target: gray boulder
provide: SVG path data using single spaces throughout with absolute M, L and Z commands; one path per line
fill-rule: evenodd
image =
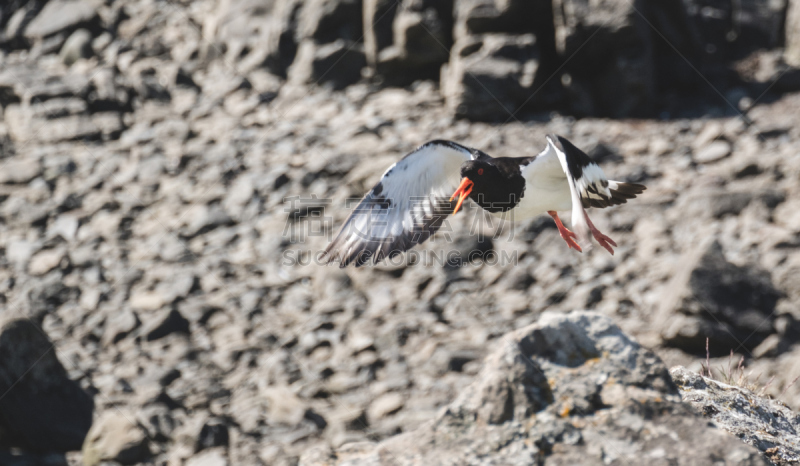
M 270 71 L 281 77 L 285 77 L 289 67 L 295 59 L 298 49 L 297 29 L 303 4 L 302 0 L 278 0 L 273 7 L 271 14 L 266 18 L 268 25 L 266 29 L 264 43 L 264 63 Z M 238 15 L 234 10 L 233 14 Z
M 378 54 L 383 50 L 392 45 L 393 41 L 393 32 L 392 25 L 399 3 L 393 0 L 364 0 L 362 18 L 363 16 L 364 45 L 366 57 L 370 66 L 374 69 L 377 65 L 378 59 Z
M 146 433 L 137 423 L 135 413 L 123 411 L 113 408 L 102 413 L 95 422 L 85 439 L 82 450 L 84 466 L 94 466 L 111 461 L 125 465 L 137 464 L 150 457 L 149 440 Z
M 670 374 L 677 385 L 684 401 L 690 404 L 698 414 L 710 419 L 719 427 L 729 432 L 748 444 L 758 448 L 774 465 L 800 464 L 800 415 L 794 413 L 783 403 L 756 394 L 747 388 L 731 385 L 699 375 L 679 366 L 670 370 Z
M 694 29 L 698 34 L 700 48 L 705 52 L 707 59 L 718 61 L 725 61 L 741 58 L 754 50 L 781 47 L 783 40 L 781 33 L 785 19 L 787 0 L 751 0 L 740 2 L 734 2 L 727 0 L 684 0 L 685 8 L 688 18 Z
M 79 450 L 92 424 L 93 400 L 77 383 L 69 379 L 64 368 L 57 358 L 54 346 L 39 325 L 28 319 L 19 319 L 0 323 L 0 386 L 0 431 L 2 435 L 1 443 L 33 452 L 63 452 Z
M 659 327 L 665 344 L 698 354 L 704 354 L 707 337 L 712 354 L 727 354 L 731 350 L 737 351 L 740 346 L 751 351 L 768 336 L 775 332 L 773 311 L 782 294 L 773 286 L 769 272 L 755 267 L 736 266 L 725 259 L 720 243 L 714 241 L 686 254 L 666 291 L 666 296 L 659 309 Z
M 360 80 L 362 69 L 367 65 L 363 47 L 360 42 L 362 35 L 362 4 L 360 0 L 314 0 L 302 3 L 302 7 L 296 14 L 296 30 L 294 36 L 297 45 L 293 63 L 287 72 L 289 80 L 303 84 L 330 83 L 336 89 L 341 89 Z M 291 29 L 291 23 L 279 29 Z
M 92 35 L 87 29 L 78 29 L 70 35 L 62 47 L 60 53 L 60 57 L 65 65 L 69 66 L 81 59 L 89 58 L 93 53 L 91 44 L 92 40 Z
M 655 94 L 655 83 L 653 45 L 649 28 L 632 2 L 625 0 L 594 2 L 586 0 L 554 0 L 553 5 L 555 27 L 556 49 L 565 65 L 568 74 L 563 81 L 570 97 L 572 110 L 579 114 L 618 117 L 648 114 L 651 109 Z
M 99 18 L 96 7 L 90 1 L 74 0 L 53 0 L 48 2 L 33 20 L 25 27 L 24 36 L 30 40 L 39 40 L 58 35 L 63 36 L 62 43 L 71 32 L 83 27 L 91 29 L 98 28 Z
M 342 39 L 328 44 L 320 45 L 310 40 L 301 43 L 295 60 L 288 72 L 288 77 L 290 81 L 300 84 L 319 84 L 328 83 L 332 85 L 334 89 L 341 89 L 360 80 L 361 76 L 361 70 L 367 65 L 362 45 Z
M 494 32 L 514 33 L 518 34 L 531 33 L 542 34 L 540 28 L 548 24 L 552 13 L 551 2 L 547 0 L 458 0 L 455 6 L 455 37 L 460 38 L 470 35 Z
M 310 0 L 305 2 L 299 18 L 298 29 L 298 40 L 311 39 L 320 44 L 325 44 L 341 39 L 352 41 L 359 41 L 363 35 L 361 15 L 362 7 L 362 0 Z
M 25 29 L 30 22 L 42 8 L 46 2 L 42 0 L 30 1 L 21 6 L 12 2 L 4 2 L 0 7 L 0 43 L 5 47 L 23 46 L 24 39 L 22 35 Z
M 294 58 L 297 46 L 295 37 L 298 13 L 302 2 L 296 1 L 233 0 L 219 3 L 215 12 L 217 22 L 214 31 L 214 41 L 205 46 L 205 56 L 210 57 L 224 49 L 228 62 L 237 63 L 237 70 L 243 73 L 265 66 L 275 73 L 285 76 L 286 69 Z
M 707 189 L 696 193 L 687 194 L 678 203 L 675 210 L 683 217 L 690 216 L 694 218 L 722 218 L 732 215 L 740 215 L 742 211 L 754 202 L 758 202 L 768 209 L 773 209 L 784 200 L 782 194 L 776 190 L 743 191 L 736 191 L 729 189 Z
M 451 51 L 450 65 L 443 68 L 441 77 L 443 94 L 456 116 L 480 120 L 507 120 L 511 114 L 520 115 L 519 111 L 549 109 L 560 106 L 563 95 L 559 79 L 547 79 L 554 75 L 559 65 L 555 51 L 552 6 L 550 0 L 521 1 L 513 0 L 459 0 L 455 2 L 453 35 L 456 42 Z M 505 36 L 506 43 L 498 46 L 500 50 L 475 47 L 487 36 Z M 503 72 L 510 82 L 498 84 L 503 79 Z M 509 46 L 530 50 L 511 51 Z M 463 112 L 464 107 L 474 107 Z
M 538 322 L 504 336 L 484 362 L 484 367 L 474 382 L 432 420 L 414 431 L 393 437 L 377 444 L 363 443 L 346 445 L 336 450 L 317 449 L 307 452 L 299 462 L 304 465 L 413 464 L 649 464 L 653 465 L 682 464 L 766 464 L 755 449 L 710 426 L 681 402 L 678 391 L 664 365 L 655 355 L 626 336 L 609 318 L 591 312 L 574 312 L 567 314 L 543 313 Z
M 28 142 L 34 139 L 45 142 L 52 142 L 78 140 L 89 140 L 118 137 L 123 127 L 121 115 L 115 112 L 100 112 L 89 115 L 81 113 L 50 119 L 40 114 L 47 114 L 51 107 L 56 109 L 60 113 L 84 110 L 79 106 L 61 106 L 48 103 L 38 113 L 36 108 L 12 104 L 6 109 L 5 117 L 9 123 L 9 132 L 12 140 L 22 143 Z
M 508 120 L 522 105 L 532 103 L 527 101 L 533 91 L 533 85 L 539 65 L 539 51 L 535 35 L 529 34 L 519 35 L 485 34 L 476 36 L 469 36 L 457 41 L 452 50 L 450 62 L 443 67 L 441 79 L 441 90 L 448 107 L 456 116 L 469 118 L 475 120 Z
M 800 67 L 800 0 L 789 0 L 787 15 L 785 24 L 786 46 L 784 56 L 787 63 L 796 67 Z
M 15 103 L 30 105 L 52 99 L 72 96 L 84 98 L 90 90 L 91 81 L 88 76 L 77 74 L 60 75 L 49 73 L 34 65 L 24 65 L 4 68 L 0 74 L 0 88 L 3 92 L 4 105 Z
M 384 84 L 397 85 L 404 85 L 418 79 L 438 79 L 440 66 L 447 61 L 452 43 L 452 2 L 425 0 L 406 0 L 399 2 L 386 2 L 382 0 L 367 0 L 364 4 L 364 42 L 368 63 Z

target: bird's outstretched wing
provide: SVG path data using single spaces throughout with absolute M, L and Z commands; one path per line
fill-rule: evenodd
M 455 203 L 451 203 L 449 199 L 458 186 L 460 178 L 460 167 L 463 162 L 482 156 L 481 152 L 449 141 L 433 140 L 421 146 L 390 167 L 383 175 L 378 183 L 367 193 L 347 219 L 336 237 L 325 250 L 322 257 L 329 262 L 339 262 L 341 268 L 353 263 L 357 267 L 370 262 L 375 263 L 385 258 L 391 258 L 425 241 L 438 230 L 445 218 L 452 213 Z
M 522 167 L 522 175 L 533 184 L 541 184 L 545 179 L 552 183 L 561 183 L 561 179 L 567 183 L 572 206 L 572 225 L 581 243 L 590 243 L 590 230 L 585 214 L 585 209 L 591 207 L 603 208 L 624 203 L 640 194 L 646 189 L 645 185 L 608 180 L 600 167 L 586 154 L 563 137 L 551 134 L 547 138 L 547 147 L 527 165 Z

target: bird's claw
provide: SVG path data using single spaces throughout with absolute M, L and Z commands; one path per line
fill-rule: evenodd
M 574 239 L 578 236 L 573 232 L 566 228 L 561 221 L 556 211 L 548 211 L 548 214 L 553 218 L 555 222 L 560 235 L 564 240 L 567 244 L 569 248 L 577 250 L 578 252 L 582 252 L 581 248 Z
M 617 245 L 612 239 L 596 230 L 592 232 L 596 241 L 612 255 L 614 255 L 614 251 L 612 246 L 617 247 Z
M 565 231 L 561 232 L 561 236 L 565 241 L 567 243 L 568 247 L 577 250 L 578 252 L 582 252 L 581 248 L 573 238 L 578 237 L 574 233 L 570 231 L 565 229 Z

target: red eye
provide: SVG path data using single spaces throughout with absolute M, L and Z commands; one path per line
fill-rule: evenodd
M 482 175 L 484 171 L 482 168 L 479 168 L 477 172 L 478 172 L 478 175 Z

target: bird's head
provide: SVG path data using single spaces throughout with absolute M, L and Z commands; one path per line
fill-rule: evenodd
M 450 200 L 458 199 L 456 206 L 453 212 L 454 215 L 460 208 L 464 200 L 468 197 L 472 198 L 477 201 L 479 194 L 484 193 L 494 184 L 502 186 L 505 182 L 505 178 L 497 167 L 483 160 L 473 160 L 465 162 L 461 166 L 461 174 L 462 180 L 456 192 L 451 196 Z

